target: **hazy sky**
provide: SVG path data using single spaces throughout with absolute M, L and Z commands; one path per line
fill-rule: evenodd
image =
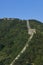
M 39 20 L 43 22 L 43 0 L 0 0 L 0 18 L 5 17 L 10 17 L 24 19 L 35 19 Z

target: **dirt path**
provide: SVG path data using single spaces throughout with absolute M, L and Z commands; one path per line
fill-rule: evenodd
M 28 43 L 30 42 L 33 37 L 33 33 L 28 39 L 28 41 L 27 41 L 25 46 L 24 47 L 16 57 L 11 63 L 10 65 L 13 65 L 16 60 L 18 60 L 22 53 L 24 53 L 24 52 L 29 45 Z

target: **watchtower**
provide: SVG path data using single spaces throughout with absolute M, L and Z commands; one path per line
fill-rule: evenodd
M 32 29 L 30 26 L 28 19 L 27 22 L 28 34 L 30 34 L 30 35 L 34 33 L 36 33 L 36 29 Z

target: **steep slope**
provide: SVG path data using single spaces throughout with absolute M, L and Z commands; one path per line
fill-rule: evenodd
M 28 40 L 28 38 L 31 36 L 29 35 L 28 34 L 27 25 L 26 20 L 22 20 L 24 21 L 17 19 L 11 19 L 13 18 L 9 19 L 5 18 L 6 19 L 0 19 L 0 65 L 10 65 L 10 64 L 13 60 L 23 48 Z M 14 65 L 43 65 L 43 23 L 40 22 L 36 20 L 29 20 L 29 21 L 31 28 L 35 29 L 34 28 L 36 29 L 36 35 L 35 33 L 31 41 L 28 43 L 29 45 L 25 51 L 20 57 L 17 61 L 16 59 L 16 63 L 15 61 Z
M 42 34 L 38 32 L 39 33 L 35 34 L 31 41 L 30 40 L 29 46 L 26 50 L 21 56 L 15 63 L 14 65 L 43 65 L 43 35 Z

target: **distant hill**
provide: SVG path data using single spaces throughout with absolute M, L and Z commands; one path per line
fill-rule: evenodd
M 30 36 L 29 34 L 28 36 L 28 32 L 26 20 L 22 20 L 15 18 L 2 18 L 4 19 L 0 19 L 0 65 L 10 65 L 10 64 L 22 49 L 25 45 L 27 41 Z M 36 30 L 36 35 L 35 33 L 32 39 L 29 44 L 29 46 L 26 50 L 14 64 L 15 65 L 34 65 L 32 64 L 37 65 L 43 65 L 43 23 L 40 22 L 36 20 L 29 20 L 29 21 L 31 28 L 37 29 Z

